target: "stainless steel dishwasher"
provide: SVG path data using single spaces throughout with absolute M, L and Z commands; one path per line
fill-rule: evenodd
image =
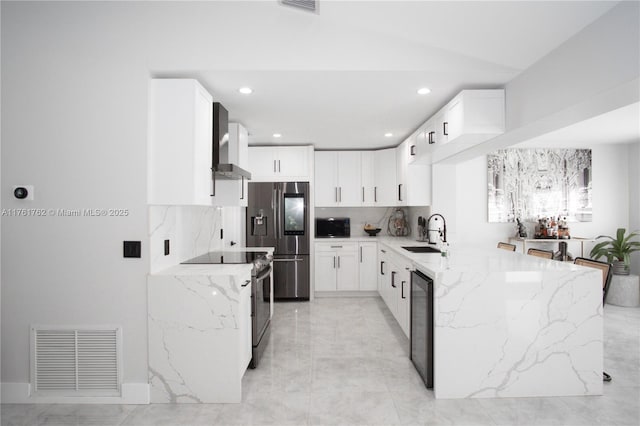
M 434 384 L 434 339 L 433 294 L 434 290 L 433 280 L 419 271 L 412 271 L 411 276 L 411 312 L 410 335 L 410 357 L 416 369 L 421 376 L 427 388 L 433 388 Z

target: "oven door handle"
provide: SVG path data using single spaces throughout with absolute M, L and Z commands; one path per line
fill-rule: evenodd
M 272 268 L 270 265 L 269 267 L 265 268 L 263 272 L 258 276 L 256 277 L 256 281 L 261 281 L 263 280 L 270 275 Z
M 300 262 L 304 260 L 301 258 L 295 258 L 293 259 L 274 259 L 271 261 L 276 262 Z

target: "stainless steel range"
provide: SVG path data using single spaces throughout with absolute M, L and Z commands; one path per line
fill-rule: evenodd
M 271 304 L 272 300 L 271 289 L 272 256 L 264 251 L 217 251 L 207 253 L 181 263 L 186 264 L 252 264 L 251 280 L 252 290 L 251 301 L 252 331 L 252 357 L 249 367 L 256 368 L 269 339 L 270 333 Z

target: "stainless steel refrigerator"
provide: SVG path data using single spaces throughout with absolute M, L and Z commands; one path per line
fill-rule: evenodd
M 310 300 L 310 265 L 309 261 L 310 243 L 310 232 L 308 207 L 309 182 L 263 182 L 248 184 L 248 203 L 246 219 L 246 246 L 251 247 L 274 247 L 273 268 L 274 300 Z

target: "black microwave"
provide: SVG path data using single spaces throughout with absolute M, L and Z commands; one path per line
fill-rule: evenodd
M 341 238 L 350 237 L 350 218 L 330 217 L 332 218 L 316 218 L 316 225 L 315 234 L 316 238 Z

